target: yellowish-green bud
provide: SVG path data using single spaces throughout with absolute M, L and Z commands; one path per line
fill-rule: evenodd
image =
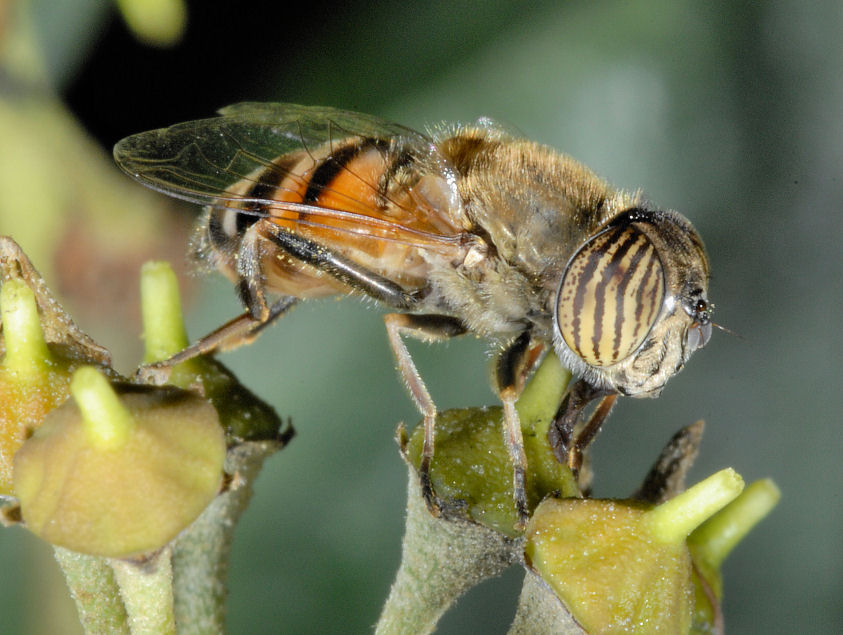
M 117 4 L 128 26 L 140 40 L 156 46 L 170 46 L 176 44 L 183 34 L 186 24 L 187 12 L 184 0 L 118 0 Z
M 693 588 L 691 582 L 691 560 L 684 542 L 666 543 L 653 537 L 646 529 L 646 509 L 637 504 L 623 501 L 588 499 L 547 499 L 537 509 L 527 528 L 525 552 L 528 562 L 553 590 L 576 620 L 588 633 L 650 633 L 654 632 L 685 633 L 690 626 L 693 603 Z
M 71 373 L 82 364 L 94 364 L 106 370 L 110 365 L 110 355 L 80 330 L 51 294 L 43 280 L 19 246 L 8 236 L 0 236 L 0 365 L 0 494 L 10 495 L 13 489 L 13 457 L 23 443 L 41 424 L 46 414 L 68 398 Z
M 53 355 L 47 346 L 42 328 L 35 296 L 30 287 L 21 279 L 6 279 L 0 287 L 0 315 L 2 319 L 2 356 L 0 360 L 0 494 L 12 494 L 13 457 L 24 441 L 41 423 L 46 413 L 67 398 L 70 375 L 69 362 Z
M 148 388 L 123 384 L 116 393 L 94 369 L 80 369 L 73 380 L 74 398 L 52 411 L 32 438 L 26 441 L 14 458 L 14 491 L 20 502 L 23 519 L 30 530 L 47 541 L 78 552 L 111 557 L 127 557 L 151 551 L 164 546 L 197 517 L 219 491 L 226 446 L 216 411 L 203 397 L 173 388 Z
M 546 499 L 536 510 L 527 528 L 525 552 L 528 562 L 551 587 L 567 608 L 587 632 L 678 633 L 687 632 L 691 626 L 695 602 L 691 557 L 685 539 L 693 530 L 736 497 L 743 489 L 743 481 L 733 470 L 727 469 L 717 473 L 668 501 L 650 509 L 640 502 L 590 499 Z

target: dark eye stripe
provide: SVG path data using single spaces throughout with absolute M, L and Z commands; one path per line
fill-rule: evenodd
M 624 261 L 629 250 L 635 243 L 640 241 L 643 237 L 632 232 L 628 227 L 619 232 L 615 232 L 606 241 L 609 246 L 607 252 L 616 245 L 615 250 L 608 261 L 604 261 L 598 274 L 599 280 L 595 289 L 595 303 L 592 334 L 592 349 L 595 359 L 602 359 L 601 348 L 604 343 L 603 323 L 606 310 L 614 311 L 616 317 L 613 321 L 616 325 L 623 320 L 623 298 L 615 296 L 615 305 L 607 307 L 611 300 L 608 296 L 608 290 L 610 283 L 615 282 L 620 289 L 620 282 L 625 274 Z M 614 339 L 618 340 L 619 347 L 620 330 L 616 328 L 617 332 Z M 613 360 L 617 360 L 617 352 L 613 350 Z
M 573 316 L 570 333 L 574 342 L 568 344 L 582 357 L 583 320 L 586 313 L 587 282 L 595 278 L 603 252 L 601 248 L 605 245 L 608 240 L 605 234 L 598 237 L 584 247 L 572 264 L 577 264 L 577 267 L 572 267 L 574 276 L 571 282 L 575 289 L 572 307 Z
M 644 278 L 639 287 L 640 298 L 636 304 L 637 310 L 636 315 L 637 319 L 635 335 L 643 337 L 656 318 L 661 307 L 664 290 L 663 272 L 660 260 L 651 245 L 650 252 Z
M 613 228 L 593 238 L 572 259 L 565 273 L 558 298 L 557 313 L 558 327 L 568 346 L 586 362 L 595 366 L 609 366 L 625 359 L 640 345 L 657 317 L 663 294 L 663 270 L 655 249 L 644 234 L 632 225 Z
M 642 260 L 653 251 L 652 245 L 639 234 L 634 245 L 635 249 L 632 254 L 626 271 L 622 272 L 620 284 L 618 284 L 615 296 L 615 302 L 618 309 L 615 315 L 615 333 L 612 350 L 612 361 L 617 362 L 621 353 L 622 333 L 624 317 L 629 310 L 625 305 L 625 301 L 628 297 L 627 291 L 638 273 Z M 635 312 L 636 326 L 632 336 L 634 340 L 641 325 L 641 309 L 640 298 L 636 298 L 631 309 Z

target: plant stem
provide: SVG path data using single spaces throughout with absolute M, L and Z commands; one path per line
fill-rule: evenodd
M 187 529 L 180 534 L 173 545 L 174 609 L 180 635 L 224 632 L 226 587 L 230 548 L 237 521 L 245 510 L 252 495 L 252 484 L 257 476 L 265 459 L 281 447 L 279 441 L 242 442 L 228 451 L 225 466 L 226 473 L 234 475 L 231 487 L 219 495 Z
M 176 633 L 173 605 L 171 547 L 166 547 L 144 562 L 114 559 L 109 561 L 115 574 L 129 619 L 129 624 L 132 635 L 164 635 Z
M 128 617 L 120 595 L 113 571 L 104 558 L 77 553 L 61 547 L 54 547 L 54 555 L 62 570 L 71 595 L 76 604 L 80 622 L 86 634 L 104 633 L 117 634 L 129 634 Z
M 401 565 L 376 627 L 377 634 L 431 633 L 443 613 L 466 591 L 482 581 L 500 574 L 520 557 L 522 541 L 509 539 L 497 532 L 469 521 L 460 519 L 450 520 L 432 515 L 424 503 L 415 469 L 409 465 L 408 510 Z

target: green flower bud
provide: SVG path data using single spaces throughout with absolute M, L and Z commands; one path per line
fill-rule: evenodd
M 548 499 L 539 505 L 527 528 L 525 554 L 528 562 L 554 591 L 577 621 L 588 632 L 656 632 L 685 633 L 691 628 L 694 603 L 691 557 L 685 542 L 689 533 L 740 493 L 744 483 L 732 470 L 723 470 L 665 503 L 652 508 L 638 502 L 589 499 Z
M 0 288 L 0 308 L 2 319 L 5 354 L 0 361 L 0 494 L 12 494 L 12 464 L 14 455 L 29 435 L 40 426 L 46 414 L 68 397 L 71 368 L 67 361 L 54 356 L 48 349 L 40 323 L 35 297 L 32 291 L 22 280 L 8 280 Z
M 504 441 L 503 409 L 499 406 L 448 410 L 438 414 L 435 429 L 435 450 L 431 466 L 431 477 L 434 491 L 442 500 L 454 502 L 470 519 L 508 536 L 518 535 L 513 528 L 518 520 L 513 501 L 513 465 Z M 568 467 L 559 463 L 553 454 L 547 439 L 547 428 L 571 375 L 560 366 L 555 355 L 549 354 L 526 386 L 516 406 L 519 413 L 527 459 L 526 489 L 529 508 L 533 509 L 547 494 L 558 493 L 564 496 L 579 496 L 576 481 Z M 417 467 L 420 463 L 423 440 L 423 425 L 415 428 L 405 449 L 408 462 Z
M 23 443 L 41 424 L 46 414 L 68 398 L 70 379 L 73 369 L 84 363 L 92 363 L 107 367 L 110 362 L 109 354 L 80 331 L 52 296 L 38 273 L 12 238 L 0 236 L 0 353 L 0 495 L 12 494 L 13 458 Z
M 205 400 L 192 393 L 172 388 L 151 388 L 129 385 L 111 386 L 100 372 L 85 366 L 75 373 L 70 387 L 73 398 L 51 412 L 37 432 L 16 453 L 14 465 L 14 487 L 27 528 L 49 542 L 78 552 L 111 557 L 128 557 L 158 549 L 170 541 L 199 515 L 220 489 L 226 446 L 215 409 Z

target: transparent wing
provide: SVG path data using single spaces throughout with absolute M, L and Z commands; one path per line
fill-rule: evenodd
M 137 134 L 120 141 L 114 148 L 115 161 L 127 174 L 154 190 L 196 203 L 234 209 L 239 214 L 270 216 L 281 224 L 328 228 L 339 233 L 361 235 L 421 246 L 458 244 L 460 231 L 452 216 L 455 199 L 454 178 L 445 174 L 448 168 L 431 155 L 439 155 L 430 137 L 376 117 L 331 108 L 269 103 L 241 103 L 221 109 L 220 116 Z M 333 147 L 343 148 L 356 140 L 378 148 L 384 166 L 420 165 L 418 181 L 397 184 L 386 193 L 374 169 L 364 175 L 342 167 L 354 179 L 336 180 L 343 186 L 325 187 L 315 205 L 296 188 L 306 188 L 310 175 L 295 161 L 289 166 L 282 157 L 307 155 L 331 158 Z M 260 190 L 264 178 L 285 185 L 282 191 Z M 423 169 L 440 171 L 424 178 Z
M 261 168 L 270 167 L 276 158 L 294 151 L 312 149 L 324 144 L 354 137 L 384 139 L 403 138 L 428 147 L 430 139 L 410 129 L 372 116 L 324 107 L 311 107 L 279 103 L 252 103 L 246 102 L 222 108 L 218 117 L 184 123 L 127 137 L 116 144 L 113 154 L 117 164 L 128 174 L 148 187 L 172 196 L 201 204 L 219 204 L 234 183 L 248 178 Z M 234 195 L 236 199 L 243 202 L 245 198 Z

